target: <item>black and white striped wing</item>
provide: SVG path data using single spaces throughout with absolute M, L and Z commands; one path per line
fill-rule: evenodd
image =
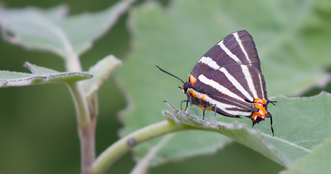
M 253 104 L 247 101 L 252 101 L 256 98 L 266 99 L 266 90 L 260 90 L 265 89 L 265 85 L 264 80 L 262 74 L 258 72 L 255 68 L 245 65 L 233 65 L 231 66 L 223 67 L 216 70 L 211 68 L 203 73 L 198 75 L 197 78 L 198 79 L 194 86 L 200 92 L 207 95 L 210 98 L 208 102 L 212 105 L 216 104 L 217 108 L 217 112 L 227 116 L 250 116 L 252 112 L 256 112 L 256 109 Z M 209 66 L 204 64 L 203 66 Z
M 193 73 L 197 68 L 201 71 L 200 63 L 203 63 L 204 58 L 212 58 L 213 61 L 217 63 L 219 67 L 224 67 L 236 64 L 247 65 L 255 68 L 261 72 L 260 62 L 255 45 L 252 37 L 246 30 L 242 30 L 231 34 L 226 37 L 209 50 L 198 62 L 192 71 Z
M 191 73 L 192 76 L 199 80 L 194 83 L 194 87 L 204 94 L 207 94 L 210 99 L 210 104 L 216 104 L 217 108 L 217 112 L 227 116 L 250 116 L 256 109 L 253 104 L 247 101 L 253 102 L 255 98 L 267 99 L 267 95 L 265 83 L 260 67 L 260 63 L 255 46 L 254 41 L 247 31 L 243 30 L 229 35 L 207 52 L 197 63 Z

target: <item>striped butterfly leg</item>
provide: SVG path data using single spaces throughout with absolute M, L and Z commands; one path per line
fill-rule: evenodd
M 188 107 L 188 103 L 190 103 L 190 107 L 189 109 L 188 116 L 190 114 L 191 110 L 193 104 L 192 103 L 191 98 L 190 98 L 186 100 L 182 100 L 181 103 L 181 110 L 183 110 L 182 107 L 182 103 L 185 102 L 186 102 L 186 106 L 184 111 L 186 111 L 187 107 Z
M 181 103 L 181 110 L 183 110 L 182 107 L 182 103 L 185 102 L 186 102 L 185 112 L 186 110 L 187 109 L 189 100 L 182 100 Z
M 274 138 L 274 130 L 272 125 L 273 125 L 272 115 L 268 112 L 268 114 L 270 117 L 271 130 L 273 135 Z M 267 103 L 268 105 L 270 103 L 274 105 L 274 106 L 277 104 L 274 104 L 278 102 L 276 101 L 272 101 L 268 100 Z
M 272 116 L 268 111 L 268 115 L 270 116 L 270 121 L 271 129 L 273 137 L 274 137 L 274 130 L 272 124 L 273 126 Z
M 217 107 L 216 109 L 216 104 L 215 104 L 213 105 L 212 105 L 208 107 L 205 108 L 206 110 L 210 108 L 213 108 L 214 106 L 214 112 L 215 110 L 214 115 L 214 119 L 216 123 L 216 113 Z M 203 121 L 205 117 L 205 110 L 203 110 Z
M 274 137 L 274 133 L 273 124 L 272 116 L 268 111 L 268 116 L 270 117 L 270 121 L 271 129 L 273 137 Z M 267 100 L 267 105 L 270 103 L 274 105 L 274 106 L 277 104 L 274 104 L 278 102 L 276 101 Z

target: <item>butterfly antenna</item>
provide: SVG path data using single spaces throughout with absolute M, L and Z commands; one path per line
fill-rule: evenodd
M 160 68 L 158 69 L 165 73 L 174 77 L 178 79 L 183 83 L 186 83 L 178 77 L 168 72 L 156 65 L 154 65 L 158 68 Z

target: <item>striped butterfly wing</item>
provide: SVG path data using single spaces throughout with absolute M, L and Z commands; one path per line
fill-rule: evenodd
M 202 64 L 210 63 L 211 66 L 216 65 L 220 67 L 227 67 L 227 66 L 240 64 L 241 65 L 247 65 L 257 69 L 261 73 L 260 62 L 254 42 L 251 36 L 246 30 L 242 30 L 231 34 L 226 37 L 221 41 L 214 46 L 206 53 L 204 55 L 196 64 L 191 73 L 192 75 L 196 75 L 204 71 L 208 70 L 208 67 L 199 66 Z
M 246 30 L 242 30 L 231 34 L 226 37 L 221 41 L 209 50 L 203 57 L 208 57 L 212 58 L 215 62 L 217 62 L 219 66 L 224 67 L 235 64 L 247 65 L 258 69 L 261 73 L 260 62 L 255 45 L 255 44 L 252 37 Z
M 234 117 L 237 116 L 249 116 L 256 111 L 254 104 L 246 101 L 254 101 L 254 98 L 259 98 L 264 99 L 265 94 L 265 90 L 259 90 L 265 88 L 265 85 L 262 74 L 257 71 L 256 69 L 246 65 L 232 65 L 227 67 L 222 67 L 217 70 L 211 69 L 211 68 L 203 73 L 198 75 L 196 83 L 194 83 L 194 88 L 200 92 L 207 95 L 210 99 L 209 102 L 211 105 L 216 104 L 217 108 L 217 112 L 223 115 Z M 203 66 L 209 66 L 207 65 L 200 65 Z
M 241 115 L 242 116 L 250 116 L 256 109 L 253 104 L 246 101 L 254 101 L 254 98 L 266 99 L 267 97 L 265 82 L 260 67 L 260 63 L 255 46 L 254 41 L 247 31 L 243 30 L 229 35 L 207 52 L 198 62 L 193 69 L 191 73 L 192 76 L 199 80 L 194 83 L 194 87 L 201 92 L 208 95 L 211 99 L 212 104 L 217 104 L 217 112 L 223 115 L 232 117 Z

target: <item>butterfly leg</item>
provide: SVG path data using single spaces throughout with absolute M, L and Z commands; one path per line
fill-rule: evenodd
M 189 110 L 188 115 L 190 115 L 191 109 L 193 104 L 191 98 L 192 97 L 189 98 L 190 106 Z
M 274 104 L 278 102 L 277 101 L 273 101 L 267 100 L 267 104 L 270 103 L 274 105 L 275 106 L 277 104 Z
M 216 123 L 216 109 L 217 111 L 216 107 L 216 103 L 214 106 L 215 113 L 214 114 L 214 119 Z
M 204 108 L 207 109 L 215 107 L 214 108 L 214 112 L 215 110 L 214 115 L 214 119 L 216 123 L 216 113 L 217 107 L 216 109 L 216 104 L 215 104 L 213 105 L 212 105 L 208 107 Z M 204 121 L 205 114 L 205 110 L 203 110 L 203 119 Z
M 189 100 L 182 100 L 181 103 L 181 110 L 183 110 L 182 107 L 182 103 L 185 102 L 186 102 L 185 112 L 186 110 L 187 109 Z
M 270 116 L 270 120 L 271 130 L 274 138 L 274 130 L 272 125 L 273 123 L 272 119 L 272 115 L 268 112 L 268 115 Z
M 182 107 L 182 103 L 185 102 L 186 102 L 186 106 L 184 111 L 186 111 L 186 110 L 188 107 L 188 103 L 190 103 L 190 106 L 188 114 L 190 114 L 191 108 L 193 104 L 192 103 L 191 98 L 190 98 L 186 100 L 182 100 L 181 103 L 181 110 L 183 110 Z

